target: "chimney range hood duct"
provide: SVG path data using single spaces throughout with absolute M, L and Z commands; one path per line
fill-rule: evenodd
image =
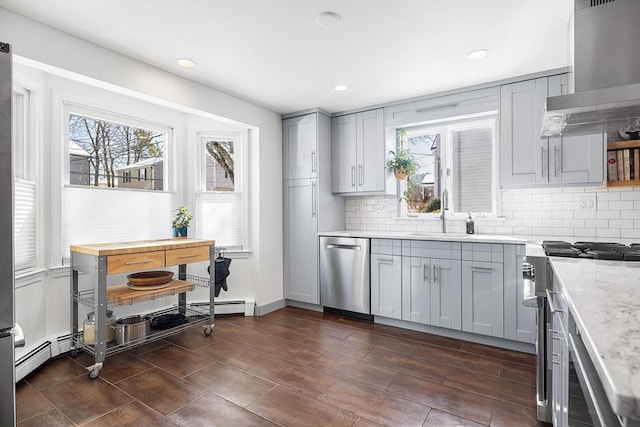
M 572 133 L 592 133 L 606 131 L 626 131 L 640 116 L 640 0 L 575 0 L 574 23 L 575 30 L 574 69 L 575 93 L 547 98 L 541 138 Z

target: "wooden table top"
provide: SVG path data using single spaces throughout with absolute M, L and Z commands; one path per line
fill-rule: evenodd
M 124 242 L 102 243 L 78 245 L 71 245 L 69 249 L 73 252 L 97 256 L 114 255 L 120 255 L 164 250 L 190 248 L 215 245 L 215 240 L 196 239 L 188 238 L 173 238 L 171 239 L 148 240 Z

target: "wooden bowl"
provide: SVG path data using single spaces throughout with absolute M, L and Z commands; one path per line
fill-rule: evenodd
M 153 286 L 167 283 L 173 280 L 174 273 L 169 271 L 147 271 L 145 272 L 134 273 L 127 276 L 127 278 L 130 284 L 136 286 Z

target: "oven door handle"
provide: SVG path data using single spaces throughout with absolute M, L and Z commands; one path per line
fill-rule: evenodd
M 545 291 L 546 293 L 549 306 L 550 310 L 552 314 L 558 313 L 562 313 L 565 311 L 563 310 L 557 309 L 557 308 L 554 302 L 551 294 L 556 294 L 559 292 L 549 291 L 547 288 Z
M 576 372 L 582 389 L 585 394 L 586 402 L 592 417 L 595 415 L 598 419 L 593 419 L 594 425 L 604 427 L 621 425 L 618 418 L 611 408 L 607 399 L 606 393 L 601 383 L 597 381 L 598 375 L 590 360 L 585 359 L 589 357 L 586 349 L 580 338 L 569 332 L 569 343 L 570 351 L 573 355 L 576 366 Z M 592 382 L 592 378 L 597 380 Z

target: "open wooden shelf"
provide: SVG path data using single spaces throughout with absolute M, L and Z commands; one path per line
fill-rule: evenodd
M 640 148 L 640 140 L 628 140 L 624 141 L 609 142 L 607 145 L 607 151 L 615 151 L 623 149 L 631 149 Z M 607 181 L 607 187 L 627 187 L 640 186 L 640 179 L 633 180 L 627 180 Z

